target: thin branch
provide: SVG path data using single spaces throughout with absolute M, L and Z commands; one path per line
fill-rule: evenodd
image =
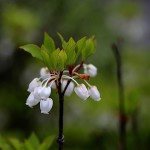
M 69 79 L 62 93 L 63 97 L 71 81 L 71 79 Z
M 119 148 L 121 150 L 125 150 L 126 148 L 126 122 L 127 118 L 126 120 L 125 108 L 124 93 L 124 87 L 122 79 L 122 59 L 120 54 L 119 47 L 118 45 L 114 43 L 113 45 L 112 43 L 112 48 L 115 58 L 117 65 L 117 78 L 118 82 L 119 98 L 119 116 L 120 114 L 119 123 L 119 137 L 120 135 Z
M 78 72 L 82 67 L 84 62 L 83 60 L 78 67 L 74 70 L 74 72 Z

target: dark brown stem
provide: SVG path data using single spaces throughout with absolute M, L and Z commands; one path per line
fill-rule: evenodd
M 78 67 L 78 68 L 75 69 L 74 72 L 78 72 L 81 68 L 83 65 L 84 61 L 82 61 Z
M 119 150 L 125 150 L 126 148 L 126 120 L 127 120 L 125 112 L 124 92 L 124 88 L 122 78 L 122 61 L 118 46 L 117 44 L 113 44 L 112 47 L 113 52 L 116 60 L 117 66 L 117 75 L 119 95 L 119 117 L 120 115 L 119 122 L 119 135 L 120 137 L 119 140 L 120 138 L 119 143 Z
M 63 111 L 64 107 L 64 96 L 61 91 L 61 78 L 63 74 L 63 72 L 60 72 L 58 82 L 58 87 L 59 101 L 59 135 L 57 141 L 59 145 L 59 150 L 63 150 L 64 137 L 63 132 L 63 113 L 64 109 Z
M 136 145 L 136 150 L 141 150 L 141 145 L 139 137 L 138 128 L 138 115 L 137 117 L 138 111 L 138 107 L 136 107 L 132 114 L 131 118 L 132 120 L 131 119 L 132 123 L 132 129 L 135 141 Z
M 69 73 L 72 77 L 72 75 L 73 65 L 69 65 L 68 67 Z

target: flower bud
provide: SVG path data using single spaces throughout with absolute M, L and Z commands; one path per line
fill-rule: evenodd
M 92 64 L 87 64 L 89 65 L 84 64 L 83 66 L 84 70 L 84 73 L 89 75 L 89 76 L 93 77 L 97 75 L 97 68 Z
M 101 100 L 99 91 L 98 90 L 96 86 L 92 86 L 88 91 L 91 98 L 95 100 L 96 101 L 97 101 Z
M 46 114 L 48 114 L 51 109 L 53 105 L 53 102 L 51 98 L 47 98 L 46 100 L 42 100 L 40 101 L 40 105 L 41 113 Z
M 30 83 L 27 91 L 29 92 L 33 92 L 35 88 L 41 85 L 41 83 L 38 78 L 34 78 Z
M 34 106 L 38 104 L 39 102 L 39 100 L 37 98 L 36 100 L 33 94 L 34 93 L 30 93 L 29 97 L 27 98 L 26 105 L 27 105 L 32 108 Z
M 85 85 L 83 84 L 82 84 L 78 85 L 78 86 L 74 88 L 75 93 L 82 99 L 85 100 L 89 97 L 88 91 Z
M 40 76 L 44 79 L 47 79 L 45 78 L 50 77 L 50 75 L 49 71 L 47 67 L 42 67 L 44 68 L 41 68 L 40 72 Z
M 50 96 L 51 92 L 51 88 L 48 86 L 49 87 L 44 86 L 38 89 L 38 94 L 41 99 L 46 99 Z
M 71 81 L 67 88 L 65 94 L 66 96 L 70 96 L 72 94 L 74 87 L 74 83 L 72 82 Z M 63 80 L 62 85 L 62 90 L 64 90 L 66 86 L 68 81 L 67 80 Z

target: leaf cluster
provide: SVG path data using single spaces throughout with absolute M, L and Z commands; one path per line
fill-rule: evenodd
M 54 136 L 49 136 L 44 139 L 42 143 L 41 144 L 37 136 L 33 133 L 32 133 L 28 139 L 24 140 L 24 142 L 22 142 L 18 139 L 16 138 L 12 138 L 6 139 L 1 136 L 0 137 L 0 149 L 3 150 L 48 150 L 52 145 L 54 138 Z
M 81 54 L 81 61 L 83 61 L 95 52 L 95 47 L 96 43 L 94 37 L 87 39 L 87 37 L 84 37 L 79 40 L 76 43 L 75 41 L 72 37 L 67 41 L 65 41 L 62 35 L 58 33 L 58 35 L 61 41 L 62 46 L 61 50 L 60 48 L 56 48 L 56 46 L 53 39 L 46 33 L 44 35 L 44 41 L 41 47 L 38 46 L 33 44 L 29 44 L 19 47 L 22 49 L 26 51 L 32 55 L 34 57 L 42 61 L 42 63 L 50 69 L 48 70 L 58 70 L 62 71 L 63 70 L 69 65 L 73 65 Z

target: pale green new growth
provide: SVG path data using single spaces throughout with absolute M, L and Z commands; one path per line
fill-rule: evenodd
M 45 32 L 44 37 L 44 45 L 45 47 L 49 52 L 50 53 L 55 50 L 55 44 L 52 38 Z
M 53 136 L 49 136 L 45 138 L 42 142 L 42 144 L 40 141 L 36 135 L 37 134 L 32 133 L 29 138 L 24 140 L 25 141 L 20 141 L 20 140 L 16 138 L 12 138 L 6 139 L 0 136 L 0 149 L 5 150 L 47 150 L 51 147 L 55 137 Z
M 48 67 L 50 71 L 51 70 L 58 70 L 62 71 L 69 65 L 73 65 L 81 54 L 81 61 L 83 61 L 88 57 L 95 52 L 95 43 L 94 37 L 92 37 L 88 39 L 85 37 L 81 38 L 79 41 L 75 42 L 75 40 L 71 37 L 67 43 L 59 32 L 58 35 L 61 41 L 62 45 L 62 49 L 58 48 L 56 48 L 55 44 L 52 38 L 46 33 L 44 35 L 44 42 L 41 47 L 41 48 L 36 45 L 32 44 L 25 45 L 20 47 L 22 49 L 23 49 L 28 52 L 34 57 L 38 59 L 44 63 L 44 65 Z
M 19 48 L 23 49 L 28 52 L 34 57 L 39 59 L 43 61 L 41 53 L 41 51 L 40 47 L 36 46 L 38 45 L 31 44 L 27 44 L 27 45 L 22 46 Z

